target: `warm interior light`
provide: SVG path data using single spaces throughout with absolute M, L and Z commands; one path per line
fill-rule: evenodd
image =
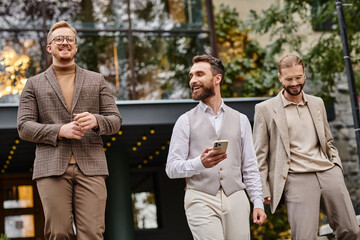
M 13 95 L 17 94 L 21 94 L 24 87 L 27 79 L 26 74 L 30 65 L 30 58 L 27 54 L 18 55 L 16 51 L 7 45 L 0 54 L 0 60 L 1 60 L 0 64 L 4 67 L 2 72 L 0 70 L 0 98 L 7 95 L 13 94 Z

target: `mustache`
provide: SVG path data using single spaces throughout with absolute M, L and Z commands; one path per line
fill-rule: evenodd
M 197 87 L 203 87 L 204 85 L 205 84 L 197 83 L 199 84 L 195 84 L 191 86 L 191 88 L 192 90 Z

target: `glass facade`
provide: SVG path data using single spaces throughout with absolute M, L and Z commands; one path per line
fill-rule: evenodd
M 175 99 L 190 98 L 190 93 L 188 87 L 188 73 L 193 55 L 214 53 L 213 33 L 210 16 L 211 0 L 67 0 L 63 1 L 49 0 L 14 0 L 14 1 L 0 1 L 0 103 L 17 103 L 27 78 L 39 73 L 51 65 L 51 56 L 45 51 L 47 32 L 56 21 L 66 20 L 78 30 L 78 44 L 79 48 L 75 61 L 80 66 L 103 74 L 116 100 L 161 99 Z

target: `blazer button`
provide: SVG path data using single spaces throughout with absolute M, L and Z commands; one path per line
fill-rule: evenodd
M 221 171 L 224 169 L 220 168 L 220 172 Z
M 284 181 L 287 177 L 285 176 L 283 176 Z
M 221 180 L 223 180 L 222 176 L 220 179 Z
M 290 161 L 287 161 L 287 164 L 290 165 Z

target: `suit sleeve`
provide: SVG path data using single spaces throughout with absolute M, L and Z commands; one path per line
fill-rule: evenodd
M 253 136 L 255 152 L 257 157 L 260 175 L 263 188 L 263 193 L 264 199 L 271 196 L 270 192 L 270 188 L 268 180 L 268 162 L 267 162 L 269 150 L 269 137 L 265 119 L 264 118 L 260 108 L 257 104 L 255 107 L 254 123 L 253 132 Z
M 29 79 L 26 84 L 21 95 L 18 110 L 17 123 L 17 127 L 20 138 L 27 141 L 52 145 L 57 146 L 58 141 L 57 137 L 61 126 L 61 124 L 44 124 L 38 122 L 38 108 L 36 96 L 34 88 L 32 82 L 37 79 Z
M 342 168 L 341 160 L 337 149 L 333 144 L 333 139 L 331 131 L 327 118 L 325 106 L 323 101 L 322 100 L 323 114 L 324 123 L 325 129 L 325 135 L 327 143 L 327 145 L 330 149 L 330 151 L 332 162 L 338 165 Z
M 102 135 L 109 135 L 117 133 L 119 130 L 122 122 L 122 118 L 115 103 L 113 96 L 110 93 L 106 84 L 105 80 L 101 75 L 101 81 L 99 89 L 99 93 L 100 97 L 99 99 L 100 103 L 100 109 L 99 114 L 94 114 L 97 120 L 98 124 L 98 129 L 96 130 L 97 134 Z

